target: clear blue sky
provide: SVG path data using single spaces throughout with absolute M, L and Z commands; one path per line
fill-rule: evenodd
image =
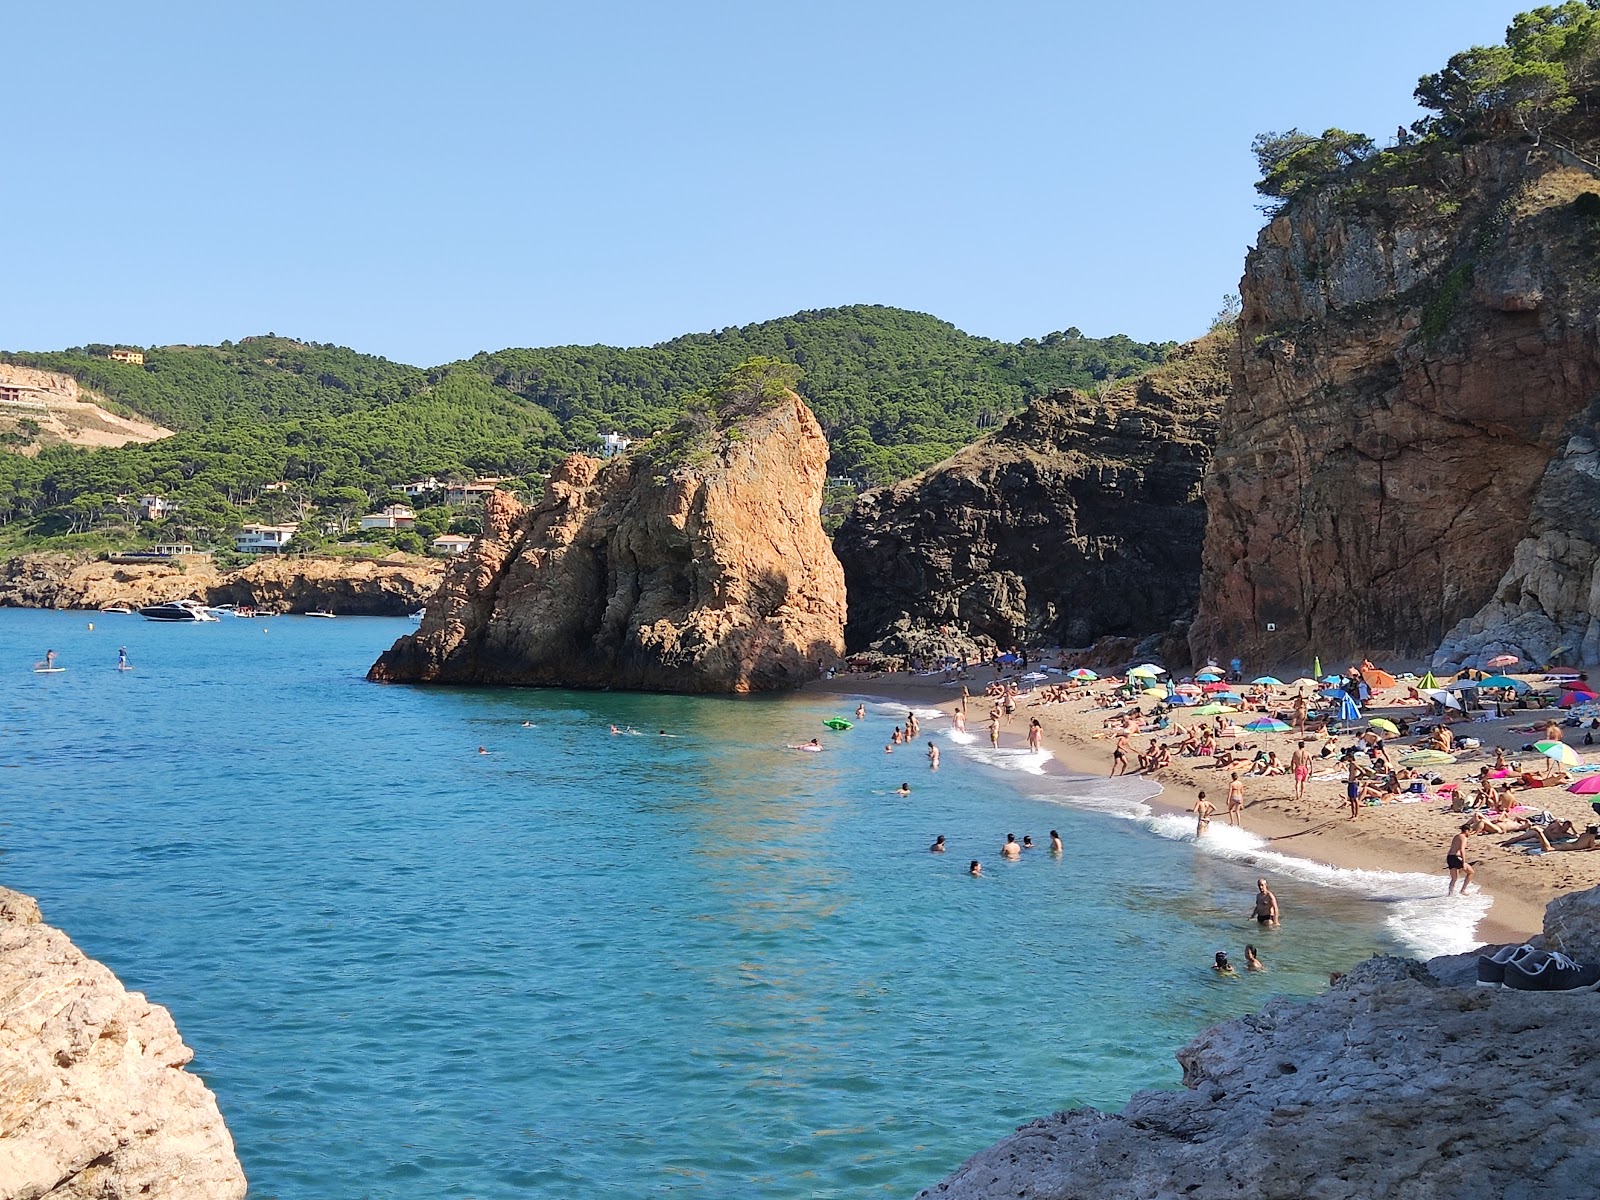
M 1 203 L 6 285 L 0 292 L 0 348 L 45 349 L 93 342 L 215 342 L 270 330 L 428 365 L 510 345 L 633 344 L 840 303 L 877 302 L 932 312 L 972 332 L 1011 340 L 1076 325 L 1089 334 L 1181 339 L 1202 332 L 1237 277 L 1259 223 L 1248 142 L 1261 129 L 1346 127 L 1384 139 L 1414 118 L 1414 81 L 1469 44 L 1498 41 L 1519 4 L 1484 0 L 1347 0 L 1342 5 L 1040 2 L 605 3 L 325 1 L 48 3 L 7 5 Z

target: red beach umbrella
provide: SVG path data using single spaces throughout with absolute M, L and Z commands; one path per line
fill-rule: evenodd
M 1574 689 L 1566 692 L 1561 696 L 1558 706 L 1564 708 L 1595 701 L 1597 697 L 1595 693 L 1585 690 Z
M 1580 778 L 1568 786 L 1567 790 L 1572 793 L 1587 795 L 1600 793 L 1600 774 L 1590 774 Z
M 1228 691 L 1232 685 L 1220 681 L 1205 684 L 1202 690 L 1207 693 L 1222 691 Z

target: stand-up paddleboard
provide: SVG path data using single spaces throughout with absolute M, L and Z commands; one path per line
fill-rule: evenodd
M 67 669 L 63 667 L 49 667 L 37 666 L 33 668 L 33 673 L 62 673 Z
M 823 719 L 822 723 L 828 728 L 841 731 L 853 728 L 853 724 L 849 721 L 842 718 L 834 717 Z

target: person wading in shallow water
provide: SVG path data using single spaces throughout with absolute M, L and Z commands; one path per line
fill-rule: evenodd
M 1258 879 L 1257 884 L 1258 889 L 1253 902 L 1253 915 L 1260 925 L 1279 925 L 1279 907 L 1275 896 L 1268 887 L 1265 879 Z
M 1031 718 L 1027 736 L 1030 751 L 1036 753 L 1040 752 L 1042 740 L 1042 727 L 1038 718 Z
M 1131 748 L 1131 742 L 1125 730 L 1118 734 L 1113 751 L 1113 762 L 1110 777 L 1115 777 L 1126 772 L 1128 765 L 1128 755 Z

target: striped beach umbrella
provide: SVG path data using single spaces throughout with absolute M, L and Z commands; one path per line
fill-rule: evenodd
M 1576 766 L 1581 764 L 1582 759 L 1573 748 L 1560 741 L 1541 741 L 1534 744 L 1536 750 L 1556 763 L 1565 766 Z
M 1290 732 L 1291 726 L 1285 722 L 1269 717 L 1260 717 L 1244 724 L 1245 729 L 1254 732 Z

